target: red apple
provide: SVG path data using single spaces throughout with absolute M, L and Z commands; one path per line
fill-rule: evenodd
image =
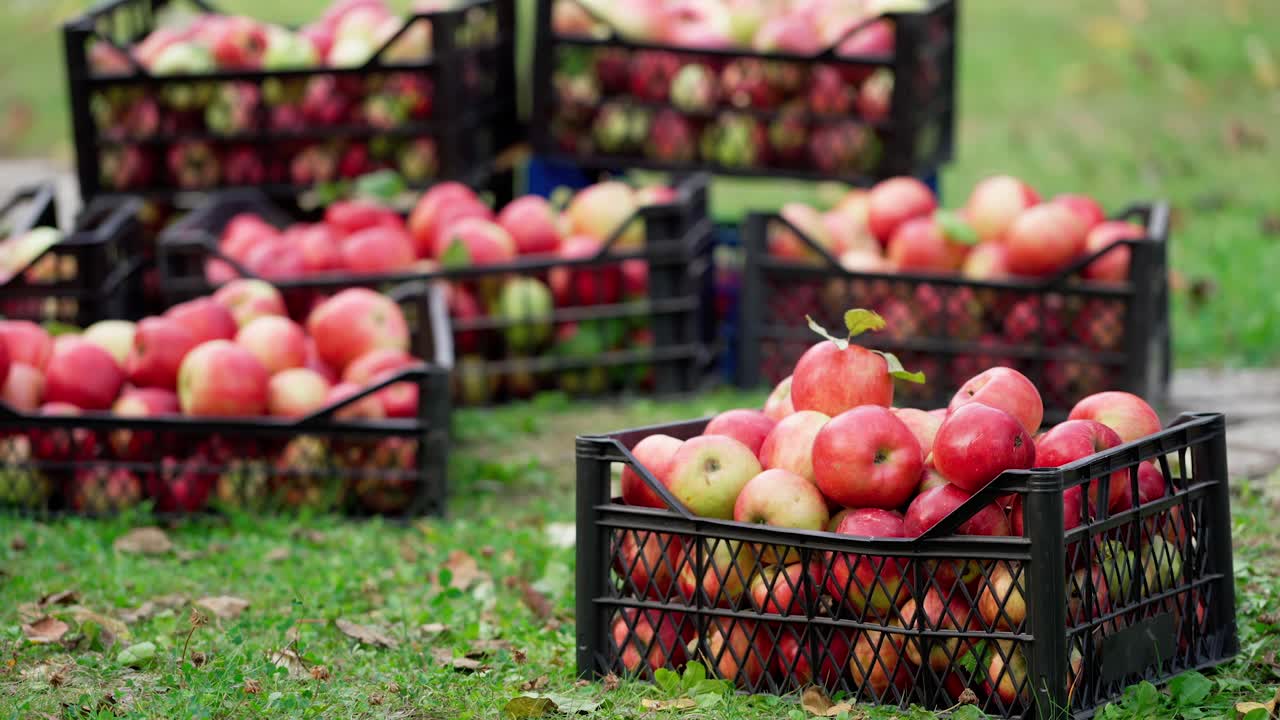
M 345 237 L 367 229 L 383 226 L 404 229 L 404 222 L 394 210 L 372 201 L 356 199 L 333 202 L 325 209 L 324 223 L 340 236 Z
M 948 409 L 952 411 L 971 403 L 977 403 L 1003 410 L 1017 418 L 1029 434 L 1033 435 L 1039 430 L 1044 414 L 1043 401 L 1035 385 L 1024 375 L 1016 370 L 1006 367 L 995 367 L 978 374 L 964 383 L 950 401 Z
M 198 344 L 196 337 L 177 321 L 163 317 L 148 317 L 139 322 L 132 347 L 124 367 L 130 382 L 138 387 L 153 387 L 171 390 L 176 388 L 179 368 L 185 355 Z
M 518 198 L 506 205 L 498 215 L 497 223 L 506 230 L 514 242 L 517 254 L 522 255 L 553 253 L 559 248 L 561 240 L 556 213 L 545 199 L 535 195 L 529 195 Z
M 796 202 L 784 204 L 779 213 L 781 217 L 800 230 L 809 241 L 830 252 L 839 254 L 834 246 L 834 240 L 828 231 L 822 213 L 807 204 Z M 775 223 L 770 226 L 767 240 L 769 254 L 781 258 L 795 260 L 815 260 L 821 256 L 793 230 L 782 223 Z
M 334 412 L 332 416 L 335 420 L 351 421 L 368 420 L 380 420 L 386 417 L 384 406 L 375 394 L 367 396 L 344 407 Z M 363 386 L 352 383 L 341 382 L 332 386 L 325 399 L 324 406 L 330 406 L 345 401 L 363 390 Z
M 1108 391 L 1091 395 L 1079 401 L 1070 412 L 1069 419 L 1079 419 L 1094 420 L 1113 429 L 1125 444 L 1158 433 L 1162 428 L 1159 416 L 1151 406 L 1141 398 L 1130 393 L 1119 391 Z
M 11 366 L 0 395 L 0 400 L 19 412 L 33 412 L 40 406 L 43 400 L 45 385 L 45 379 L 43 373 L 38 369 L 24 363 L 14 362 Z
M 332 385 L 337 383 L 339 379 L 339 374 L 319 356 L 314 339 L 308 336 L 306 339 L 306 357 L 303 366 L 316 372 Z
M 1060 194 L 1052 199 L 1051 203 L 1060 205 L 1072 211 L 1085 227 L 1088 232 L 1106 219 L 1106 213 L 1097 201 L 1090 197 L 1078 194 Z
M 763 411 L 766 416 L 778 422 L 795 412 L 790 393 L 792 381 L 792 376 L 788 376 L 778 383 L 767 399 Z
M 904 525 L 909 536 L 916 537 L 927 531 L 969 499 L 971 494 L 952 484 L 947 484 L 922 493 L 913 500 L 905 515 Z M 1002 508 L 994 502 L 983 507 L 957 528 L 956 534 L 968 535 L 1006 536 L 1010 534 L 1010 526 Z
M 814 562 L 807 566 L 799 561 L 785 565 L 770 565 L 764 568 L 753 577 L 749 590 L 753 606 L 758 612 L 782 615 L 803 615 L 814 607 L 821 581 L 822 569 L 820 563 Z
M 113 404 L 125 380 L 123 372 L 110 354 L 99 346 L 83 339 L 63 337 L 55 344 L 44 373 L 44 399 L 46 403 L 65 402 L 85 410 L 107 410 Z
M 1013 708 L 1026 702 L 1030 691 L 1025 657 L 1021 648 L 1008 641 L 1000 641 L 990 654 L 990 660 L 987 667 L 985 687 L 990 695 L 998 697 L 1003 707 Z
M 124 391 L 112 407 L 111 413 L 119 417 L 152 417 L 178 414 L 179 408 L 177 396 L 173 391 L 159 388 L 131 388 Z M 117 458 L 126 461 L 150 461 L 155 452 L 154 443 L 154 433 L 149 431 L 115 430 L 109 436 L 108 441 Z
M 815 439 L 821 430 L 830 420 L 829 416 L 813 411 L 801 411 L 789 415 L 779 422 L 766 438 L 759 451 L 759 459 L 764 469 L 784 469 L 801 476 L 812 482 L 814 478 L 813 447 Z
M 607 181 L 590 186 L 576 193 L 564 213 L 572 234 L 591 237 L 601 242 L 607 242 L 613 233 L 626 225 L 613 247 L 620 250 L 633 250 L 642 248 L 644 244 L 644 226 L 637 218 L 638 203 L 633 189 L 625 183 L 617 181 Z
M 702 543 L 700 557 L 696 545 L 692 542 L 685 545 L 678 559 L 676 582 L 681 597 L 688 603 L 701 603 L 712 606 L 736 608 L 747 592 L 754 572 L 761 562 L 752 543 L 724 540 L 709 540 Z M 700 558 L 702 565 L 700 575 L 698 563 Z
M 358 273 L 369 274 L 390 273 L 407 270 L 417 260 L 411 236 L 402 227 L 387 225 L 380 225 L 355 232 L 340 243 L 340 252 L 345 269 Z
M 927 458 L 932 450 L 935 436 L 945 417 L 945 413 L 940 417 L 929 412 L 913 408 L 892 408 L 891 412 L 906 425 L 916 439 L 920 447 L 922 456 Z
M 187 354 L 180 367 L 178 381 L 179 404 L 184 414 L 198 416 L 229 417 L 262 415 L 267 408 L 269 375 L 254 355 L 247 350 L 228 340 L 213 340 L 199 345 Z
M 344 265 L 338 234 L 327 225 L 318 223 L 311 225 L 292 226 L 287 233 L 291 233 L 300 253 L 304 271 L 308 274 L 328 272 L 342 269 Z
M 759 689 L 772 653 L 772 644 L 764 627 L 748 621 L 722 617 L 708 618 L 707 649 L 711 672 L 717 677 L 736 683 L 740 687 L 750 690 Z
M 1119 283 L 1130 281 L 1129 267 L 1132 251 L 1128 246 L 1121 244 L 1116 247 L 1111 247 L 1125 240 L 1143 240 L 1146 236 L 1146 230 L 1141 226 L 1130 222 L 1108 221 L 1093 227 L 1086 237 L 1084 253 L 1091 255 L 1107 251 L 1085 267 L 1083 273 L 1086 279 Z
M 754 452 L 737 440 L 723 435 L 710 435 L 692 438 L 684 443 L 672 458 L 668 476 L 668 487 L 672 494 L 694 514 L 708 518 L 732 519 L 735 501 L 743 488 L 753 478 L 761 473 L 762 467 Z
M 1026 574 L 1019 568 L 1016 578 L 1010 563 L 1001 560 L 986 579 L 982 581 L 976 606 L 979 615 L 985 624 L 984 628 L 995 629 L 999 628 L 1021 633 L 1026 619 L 1027 610 L 1025 596 Z
M 466 217 L 449 224 L 437 236 L 433 257 L 445 265 L 480 266 L 508 263 L 516 258 L 516 247 L 512 237 L 499 225 L 487 219 L 476 217 Z
M 235 342 L 249 351 L 256 357 L 269 374 L 273 375 L 284 370 L 304 366 L 307 358 L 307 338 L 303 328 L 286 317 L 270 315 L 257 318 L 240 328 L 235 337 Z
M 203 297 L 175 305 L 165 312 L 163 316 L 178 323 L 187 329 L 199 344 L 212 340 L 232 340 L 236 335 L 238 328 L 235 318 L 227 307 L 212 298 Z
M 246 269 L 253 275 L 270 280 L 288 280 L 302 277 L 305 273 L 305 264 L 300 247 L 284 237 L 272 241 L 260 243 L 249 250 L 243 260 Z
M 864 405 L 879 405 L 887 408 L 892 404 L 894 387 L 885 358 L 878 353 L 850 342 L 843 350 L 834 342 L 825 340 L 816 344 L 804 353 L 796 364 L 792 377 L 791 396 L 796 411 L 816 411 L 833 417 L 847 410 Z
M 237 259 L 242 259 L 249 248 L 261 242 L 273 240 L 280 236 L 279 230 L 256 214 L 250 213 L 241 213 L 232 217 L 224 227 L 218 245 L 219 249 L 225 254 Z
M 611 264 L 603 267 L 585 267 L 573 268 L 562 266 L 553 267 L 548 274 L 548 283 L 552 291 L 556 307 L 616 303 L 621 296 L 622 272 L 619 266 Z M 561 246 L 558 257 L 567 260 L 597 257 L 603 250 L 602 242 L 587 236 L 573 236 L 567 238 Z
M 1058 467 L 1120 445 L 1121 437 L 1110 428 L 1094 420 L 1069 420 L 1052 428 L 1036 439 L 1036 463 L 1044 467 Z M 1121 469 L 1111 474 L 1107 505 L 1113 512 L 1125 509 L 1133 503 L 1128 470 Z M 1092 507 L 1100 507 L 1097 497 L 1100 481 L 1095 480 L 1090 487 L 1089 500 Z
M 903 657 L 905 637 L 897 633 L 867 630 L 860 632 L 853 648 L 849 665 L 852 686 L 860 696 L 872 698 L 875 702 L 898 703 L 898 695 L 908 687 L 911 681 L 911 672 Z
M 1019 214 L 1007 231 L 1005 241 L 1008 251 L 1009 270 L 1016 275 L 1043 276 L 1051 275 L 1064 268 L 1081 255 L 1085 247 L 1086 231 L 1084 226 L 1072 211 L 1061 205 L 1046 204 L 1035 206 Z
M 807 479 L 783 469 L 771 469 L 762 472 L 751 479 L 741 490 L 736 500 L 733 511 L 733 519 L 738 522 L 819 531 L 825 529 L 829 519 L 826 501 L 818 489 Z M 786 548 L 771 548 L 765 548 L 759 553 L 766 563 L 779 554 L 783 555 L 781 562 L 794 560 Z
M 22 363 L 43 373 L 52 353 L 53 347 L 53 340 L 46 330 L 34 322 L 19 320 L 0 320 L 0 341 L 6 345 L 11 363 Z
M 763 412 L 749 409 L 736 409 L 721 413 L 711 420 L 703 431 L 703 435 L 725 435 L 735 438 L 747 446 L 758 455 L 764 440 L 778 423 Z
M 965 247 L 949 241 L 942 228 L 932 216 L 914 218 L 903 223 L 896 229 L 887 246 L 886 253 L 889 262 L 899 271 L 932 273 L 951 272 L 958 268 L 964 259 L 966 251 Z
M 374 349 L 394 349 L 407 352 L 409 348 L 409 330 L 401 308 L 391 299 L 372 290 L 361 288 L 351 288 L 338 293 L 322 303 L 313 310 L 307 320 L 306 326 L 309 334 L 315 341 L 319 357 L 340 373 L 355 359 Z
M 408 229 L 414 240 L 415 250 L 418 257 L 439 257 L 433 253 L 441 242 L 440 238 L 450 224 L 465 218 L 492 219 L 493 213 L 467 186 L 454 182 L 434 184 L 419 200 L 408 220 Z
M 948 599 L 936 588 L 929 588 L 922 603 L 917 604 L 915 600 L 908 601 L 902 608 L 903 623 L 906 628 L 931 632 L 974 632 L 980 629 L 975 612 L 961 594 L 955 594 Z M 913 665 L 922 666 L 927 647 L 928 665 L 936 673 L 945 673 L 953 663 L 968 654 L 971 648 L 971 641 L 959 638 L 926 637 L 908 640 L 905 647 L 905 656 Z M 922 610 L 922 617 L 916 616 Z
M 1008 231 L 1019 216 L 1026 210 L 1041 203 L 1039 196 L 1033 188 L 1016 178 L 1008 176 L 992 176 L 978 183 L 972 191 L 965 208 L 966 217 L 983 242 L 1004 242 Z
M 1005 245 L 995 241 L 979 243 L 970 250 L 961 267 L 961 275 L 967 278 L 978 280 L 995 280 L 1008 278 L 1010 274 L 1008 259 L 1008 251 Z
M 905 559 L 848 553 L 827 553 L 827 592 L 834 597 L 846 599 L 861 616 L 870 610 L 872 615 L 884 618 L 892 607 L 900 605 L 910 598 L 910 593 L 902 587 L 909 564 Z M 853 510 L 847 515 L 836 530 L 837 534 L 875 538 L 908 538 L 902 517 L 899 513 L 882 509 L 866 508 Z
M 657 480 L 665 485 L 672 459 L 684 442 L 668 435 L 656 434 L 645 437 L 630 450 L 634 457 Z M 625 466 L 622 473 L 621 489 L 623 500 L 629 505 L 666 509 L 666 504 L 630 466 Z
M 817 682 L 830 689 L 836 687 L 844 675 L 849 662 L 853 642 L 851 630 L 831 627 L 829 636 L 824 634 L 817 642 L 818 657 L 813 657 L 808 633 L 824 633 L 816 625 L 801 631 L 802 626 L 787 625 L 783 627 L 781 637 L 776 641 L 774 670 L 779 676 L 788 678 L 800 687 Z M 815 663 L 820 668 L 816 678 L 813 669 Z
M 936 469 L 962 490 L 971 493 L 978 491 L 1006 470 L 1031 468 L 1036 463 L 1036 448 L 1031 436 L 1017 419 L 1005 411 L 977 403 L 968 403 L 952 411 L 939 429 L 934 443 L 933 458 Z
M 266 315 L 288 316 L 284 298 L 276 287 L 260 279 L 236 279 L 219 288 L 211 298 L 230 312 L 238 327 L 243 327 L 254 319 Z
M 343 381 L 360 385 L 369 385 L 389 377 L 402 370 L 423 365 L 422 361 L 401 350 L 388 348 L 379 348 L 370 351 L 352 361 L 345 369 L 342 377 Z M 387 417 L 398 418 L 411 418 L 417 416 L 419 404 L 419 388 L 417 383 L 405 381 L 394 384 L 376 393 Z
M 250 18 L 237 16 L 219 17 L 220 22 L 212 23 L 206 33 L 209 48 L 214 60 L 220 68 L 235 70 L 256 70 L 261 68 L 268 44 L 268 34 L 265 26 Z
M 855 408 L 834 417 L 818 432 L 813 444 L 812 455 L 815 482 L 824 496 L 846 507 L 892 509 L 901 506 L 916 490 L 923 467 L 923 458 L 919 443 L 908 427 L 887 408 L 870 405 Z
M 296 367 L 280 371 L 271 376 L 268 385 L 268 411 L 271 415 L 279 417 L 299 417 L 307 415 L 325 406 L 331 385 L 325 378 L 315 371 L 300 367 Z
M 627 672 L 635 674 L 662 668 L 678 668 L 684 665 L 687 658 L 683 635 L 687 632 L 687 624 L 680 613 L 651 610 L 639 610 L 626 607 L 612 624 L 611 633 L 620 661 Z
M 937 201 L 932 191 L 921 181 L 908 177 L 897 177 L 885 180 L 872 187 L 867 198 L 867 224 L 870 231 L 882 245 L 886 245 L 900 226 L 911 219 L 930 215 L 937 209 Z

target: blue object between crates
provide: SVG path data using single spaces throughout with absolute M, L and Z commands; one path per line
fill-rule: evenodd
M 724 267 L 717 263 L 714 300 L 717 312 L 722 311 L 719 336 L 723 343 L 718 366 L 721 378 L 727 383 L 736 384 L 739 320 L 738 316 L 741 281 L 740 267 Z M 575 164 L 534 157 L 527 163 L 527 193 L 548 197 L 559 187 L 580 189 L 593 183 L 593 178 Z M 734 225 L 717 225 L 715 242 L 716 250 L 740 248 L 739 228 Z M 940 200 L 939 178 L 936 172 L 923 179 Z

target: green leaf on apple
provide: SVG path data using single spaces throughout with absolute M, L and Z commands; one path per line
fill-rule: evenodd
M 935 215 L 935 220 L 946 239 L 950 242 L 962 245 L 973 246 L 980 242 L 980 238 L 972 226 L 958 213 L 954 211 L 938 211 Z
M 443 267 L 448 268 L 469 267 L 472 263 L 469 252 L 461 239 L 455 237 L 453 241 L 448 245 L 440 260 Z
M 889 374 L 894 378 L 910 382 L 916 384 L 923 384 L 927 381 L 924 373 L 919 371 L 915 372 L 907 371 L 896 356 L 891 353 L 886 352 L 876 351 L 886 360 L 888 367 Z
M 63 335 L 70 335 L 79 334 L 82 330 L 77 326 L 70 324 L 57 321 L 47 321 L 41 324 L 43 328 L 50 336 L 57 337 Z
M 391 204 L 403 193 L 407 191 L 407 186 L 402 176 L 393 170 L 386 169 L 359 176 L 355 181 L 354 194 L 386 204 Z
M 574 195 L 574 191 L 570 188 L 566 186 L 558 186 L 553 190 L 548 199 L 549 204 L 556 213 L 562 212 L 568 207 Z
M 868 331 L 879 331 L 886 327 L 886 321 L 876 312 L 864 309 L 851 309 L 844 314 L 844 321 L 849 333 L 850 339 Z
M 848 348 L 849 344 L 849 340 L 833 337 L 828 331 L 809 316 L 805 315 L 806 319 L 811 330 L 828 340 L 832 341 L 842 351 Z

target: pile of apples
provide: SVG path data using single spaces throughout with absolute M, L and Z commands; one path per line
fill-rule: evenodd
M 443 267 L 494 267 L 496 272 L 470 280 L 457 280 L 450 284 L 449 309 L 456 325 L 455 346 L 459 356 L 459 396 L 465 404 L 481 404 L 503 390 L 516 397 L 528 396 L 545 384 L 518 367 L 506 376 L 477 377 L 486 357 L 515 361 L 547 353 L 587 359 L 609 350 L 650 346 L 654 343 L 647 313 L 641 305 L 625 318 L 556 323 L 553 312 L 561 308 L 643 301 L 648 298 L 648 263 L 643 258 L 578 266 L 556 266 L 556 262 L 595 258 L 615 232 L 620 233 L 610 248 L 620 254 L 643 249 L 646 229 L 636 214 L 642 206 L 675 201 L 678 193 L 666 185 L 635 189 L 622 182 L 608 181 L 585 188 L 574 195 L 562 212 L 539 195 L 518 197 L 495 214 L 471 189 L 457 182 L 438 183 L 423 194 L 407 219 L 391 210 L 363 199 L 330 204 L 321 222 L 277 228 L 251 213 L 231 218 L 219 238 L 219 252 L 258 277 L 279 281 L 337 273 L 349 276 L 439 271 Z M 574 394 L 599 394 L 615 379 L 602 367 L 559 373 L 555 385 Z M 222 259 L 209 259 L 204 270 L 207 281 L 217 287 L 239 276 L 235 268 Z M 545 266 L 522 272 L 497 271 L 520 259 L 545 259 Z M 483 330 L 487 317 L 497 321 L 496 330 Z
M 0 321 L 0 401 L 16 412 L 55 416 L 107 414 L 119 418 L 167 417 L 252 419 L 262 417 L 298 419 L 347 400 L 367 386 L 424 363 L 410 354 L 410 332 L 401 308 L 386 296 L 364 289 L 347 289 L 318 304 L 303 325 L 287 318 L 283 298 L 274 287 L 260 280 L 237 280 L 212 295 L 175 305 L 163 314 L 133 322 L 110 320 L 89 325 L 83 332 L 52 337 L 40 326 L 27 321 Z M 191 431 L 172 442 L 159 433 L 58 428 L 4 433 L 0 477 L 0 506 L 41 507 L 59 490 L 72 510 L 97 513 L 119 510 L 151 497 L 161 511 L 194 511 L 203 508 L 213 492 L 230 504 L 278 496 L 293 505 L 309 504 L 330 491 L 338 467 L 349 460 L 370 460 L 370 466 L 412 471 L 415 440 L 376 438 L 331 447 L 320 437 L 301 436 L 281 441 L 274 457 L 248 457 L 236 438 Z M 419 384 L 402 381 L 340 408 L 331 417 L 349 421 L 418 417 Z M 407 503 L 412 483 L 403 478 L 388 482 L 380 477 L 354 490 L 369 507 Z M 161 465 L 159 473 L 137 470 L 149 462 Z M 249 437 L 256 448 L 268 445 L 269 439 Z M 73 470 L 60 470 L 59 465 L 74 461 Z
M 700 517 L 866 538 L 914 538 L 922 535 L 1006 471 L 1061 466 L 1161 431 L 1160 418 L 1145 400 L 1124 392 L 1106 392 L 1080 400 L 1065 423 L 1042 430 L 1043 404 L 1037 388 L 1018 371 L 1003 367 L 987 368 L 960 387 L 947 407 L 928 411 L 892 408 L 895 375 L 905 375 L 894 358 L 839 339 L 826 339 L 811 347 L 770 395 L 763 409 L 735 409 L 714 417 L 701 435 L 683 441 L 663 434 L 648 435 L 630 449 L 633 456 L 683 506 Z M 695 629 L 678 608 L 696 602 L 752 613 L 753 620 L 716 618 L 710 627 L 708 662 L 720 676 L 756 690 L 768 676 L 783 686 L 800 687 L 816 681 L 833 688 L 845 679 L 875 699 L 896 698 L 917 675 L 912 668 L 928 662 L 956 701 L 971 682 L 959 664 L 986 632 L 1026 632 L 1026 579 L 1017 563 L 966 558 L 930 561 L 835 552 L 805 552 L 781 536 L 777 546 L 618 530 L 613 560 L 623 594 L 673 603 L 673 611 L 623 611 L 611 631 L 623 665 L 632 672 L 682 663 Z M 1097 546 L 1068 548 L 1068 625 L 1077 627 L 1133 602 L 1131 590 L 1150 595 L 1172 588 L 1180 580 L 1189 522 L 1178 507 L 1147 519 L 1141 538 L 1095 540 Z M 1166 478 L 1151 462 L 1138 466 L 1135 498 L 1128 468 L 1113 473 L 1105 497 L 1098 481 L 1063 492 L 1064 530 L 1107 512 L 1113 516 L 1167 495 Z M 927 629 L 971 633 L 924 649 L 919 638 L 876 631 L 836 630 L 822 641 L 821 669 L 811 668 L 807 640 L 793 634 L 799 626 L 768 618 L 811 613 L 900 628 L 918 628 L 922 611 Z M 1020 647 L 1011 644 L 981 656 L 973 690 L 1008 707 L 1026 700 L 1026 666 Z M 1022 536 L 1025 530 L 1021 495 L 1000 496 L 970 516 L 955 532 L 970 536 Z M 627 505 L 666 508 L 664 500 L 630 465 L 622 472 L 621 496 Z M 850 334 L 883 326 L 883 319 L 861 310 L 848 313 Z M 928 592 L 918 598 L 912 581 L 927 572 Z M 1092 606 L 1084 605 L 1092 581 Z
M 852 190 L 826 213 L 801 203 L 786 204 L 779 214 L 851 271 L 955 274 L 974 280 L 1053 277 L 1085 257 L 1101 254 L 1080 271 L 1085 280 L 1120 284 L 1129 280 L 1130 249 L 1124 246 L 1112 248 L 1119 241 L 1145 239 L 1147 229 L 1130 221 L 1109 221 L 1097 200 L 1083 194 L 1061 194 L 1044 201 L 1036 190 L 1019 178 L 1003 175 L 986 178 L 975 186 L 961 211 L 940 210 L 936 196 L 923 182 L 906 176 L 887 179 L 867 190 Z M 779 225 L 771 229 L 767 248 L 773 257 L 813 262 L 820 256 L 790 229 Z

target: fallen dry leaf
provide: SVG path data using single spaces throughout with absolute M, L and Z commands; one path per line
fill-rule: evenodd
M 312 666 L 309 671 L 312 678 L 318 681 L 324 681 L 331 678 L 331 674 L 327 667 L 322 665 Z
M 543 697 L 530 697 L 520 696 L 509 700 L 502 709 L 502 716 L 515 719 L 540 718 L 558 711 L 557 705 L 551 699 Z
M 216 616 L 222 619 L 234 619 L 243 613 L 250 605 L 250 601 L 234 596 L 210 596 L 195 601 L 195 605 L 206 609 Z
M 404 562 L 409 563 L 415 563 L 418 559 L 418 551 L 407 541 L 403 541 L 399 544 L 398 551 L 399 555 Z
M 398 641 L 391 637 L 381 630 L 371 626 L 359 624 L 343 619 L 339 619 L 334 622 L 337 629 L 345 635 L 367 645 L 384 647 L 393 649 L 398 647 Z
M 191 550 L 177 550 L 175 553 L 175 557 L 180 561 L 185 563 L 193 561 L 204 557 L 205 553 L 201 551 Z
M 810 686 L 803 691 L 801 701 L 802 708 L 812 715 L 820 717 L 835 717 L 842 713 L 849 713 L 852 709 L 852 705 L 845 703 L 834 704 L 821 688 L 814 686 Z
M 286 669 L 290 678 L 301 678 L 309 676 L 305 664 L 294 650 L 287 648 L 283 650 L 269 654 L 269 661 L 275 665 Z
M 258 694 L 261 690 L 261 685 L 259 681 L 252 679 L 245 679 L 242 688 L 244 693 L 249 694 Z
M 447 648 L 433 648 L 431 652 L 434 660 L 439 664 L 445 667 L 451 667 L 457 671 L 470 673 L 477 672 L 489 669 L 489 666 L 481 663 L 477 660 L 471 657 L 455 658 L 451 649 Z
M 449 629 L 444 624 L 438 623 L 428 623 L 419 627 L 419 632 L 428 635 L 438 635 L 447 631 Z
M 114 541 L 113 546 L 119 552 L 145 554 L 164 554 L 173 551 L 173 544 L 165 532 L 157 527 L 143 527 L 134 529 Z
M 69 629 L 69 624 L 52 617 L 46 616 L 34 622 L 22 626 L 24 634 L 29 641 L 36 644 L 49 644 L 59 642 Z
M 1251 702 L 1243 702 L 1239 703 L 1235 706 L 1237 719 L 1243 718 L 1249 713 L 1258 710 L 1264 710 L 1268 715 L 1268 717 L 1275 717 L 1278 705 L 1280 705 L 1280 689 L 1277 689 L 1275 694 L 1272 699 L 1265 703 Z
M 603 687 L 604 691 L 609 692 L 616 690 L 620 685 L 620 679 L 615 673 L 609 672 L 603 679 Z
M 290 550 L 287 548 L 280 547 L 282 548 L 276 548 L 268 552 L 264 557 L 268 562 L 278 562 L 288 559 L 290 555 Z
M 68 604 L 74 604 L 78 599 L 78 592 L 75 590 L 65 590 L 41 597 L 38 601 L 38 606 L 43 608 L 51 605 Z
M 552 615 L 554 609 L 551 602 L 546 595 L 533 588 L 531 584 L 521 579 L 520 584 L 521 598 L 526 607 L 540 620 L 544 620 Z
M 19 535 L 15 535 L 10 542 L 10 548 L 16 552 L 20 552 L 26 550 L 28 546 L 27 540 Z
M 671 700 L 664 700 L 642 699 L 641 703 L 641 707 L 646 710 L 657 711 L 669 710 L 692 709 L 698 706 L 692 698 L 680 698 Z
M 482 575 L 474 558 L 463 550 L 455 550 L 450 553 L 443 566 L 450 570 L 451 576 L 449 586 L 464 591 L 471 587 Z
M 498 639 L 492 639 L 488 640 L 478 640 L 473 642 L 470 646 L 466 656 L 470 658 L 481 658 L 502 651 L 513 651 L 514 647 L 509 641 Z
M 17 607 L 17 615 L 21 623 L 33 623 L 46 615 L 43 609 L 38 603 L 29 603 L 20 603 Z
M 172 609 L 184 606 L 187 602 L 187 597 L 177 593 L 159 596 L 145 601 L 135 609 L 120 611 L 119 616 L 125 622 L 131 624 L 151 618 L 164 610 Z
M 522 691 L 536 691 L 545 688 L 549 682 L 549 676 L 544 674 L 523 683 L 518 687 Z
M 127 626 L 122 620 L 100 614 L 81 607 L 77 607 L 72 610 L 72 616 L 78 624 L 82 627 L 90 623 L 96 624 L 100 629 L 101 633 L 100 638 L 104 647 L 109 647 L 114 644 L 116 640 L 129 640 L 131 636 Z

